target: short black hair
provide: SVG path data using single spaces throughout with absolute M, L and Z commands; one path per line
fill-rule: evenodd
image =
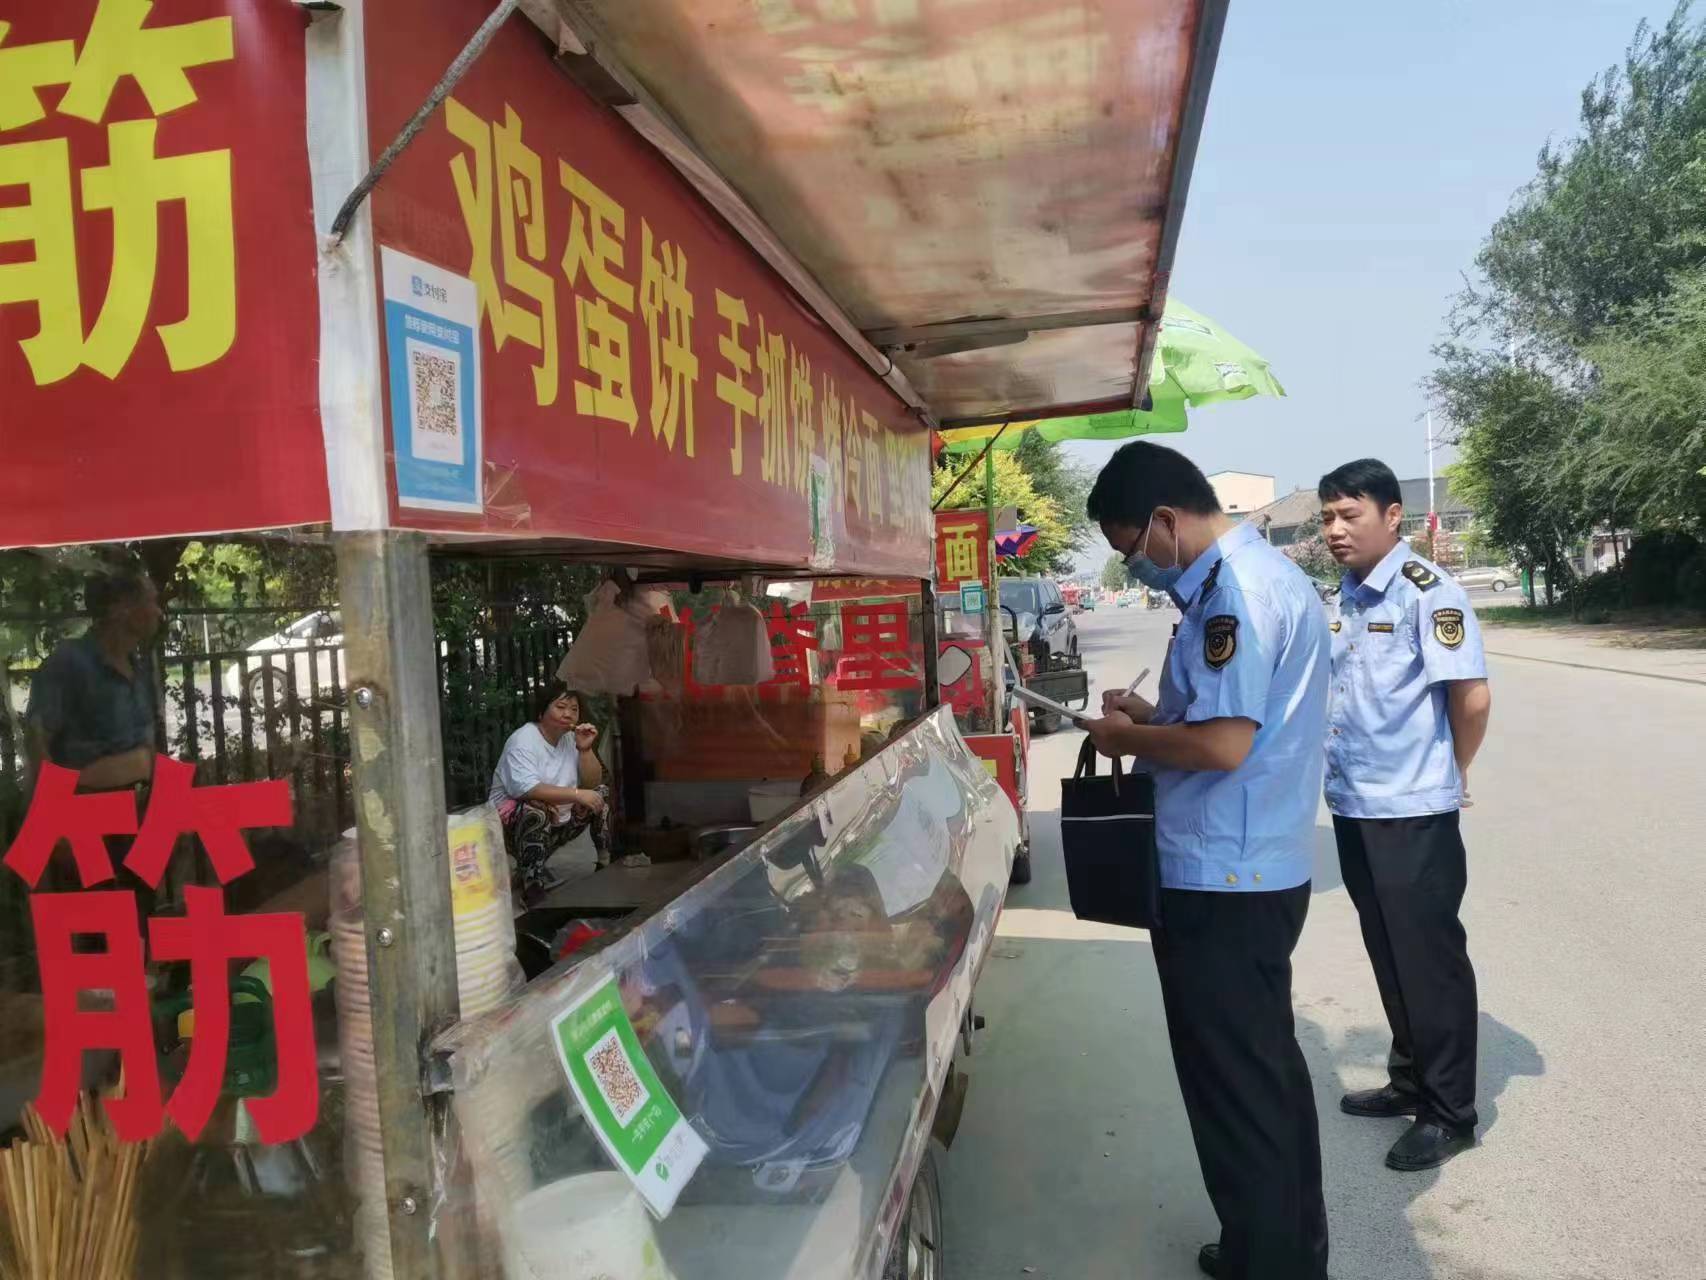
M 578 702 L 583 717 L 586 712 L 586 700 L 579 692 L 560 679 L 552 679 L 539 690 L 535 700 L 534 719 L 541 720 L 554 702 L 565 697 L 572 697 Z
M 1119 448 L 1098 475 L 1087 501 L 1087 516 L 1101 524 L 1116 523 L 1138 528 L 1146 524 L 1157 507 L 1166 506 L 1197 515 L 1218 515 L 1222 510 L 1219 499 L 1204 474 L 1193 462 L 1177 451 L 1145 441 L 1135 441 Z
M 91 575 L 84 582 L 84 604 L 92 619 L 98 622 L 110 616 L 116 609 L 136 602 L 141 599 L 152 585 L 152 580 L 142 568 L 120 565 Z
M 1364 458 L 1344 464 L 1323 476 L 1318 484 L 1318 497 L 1323 503 L 1346 498 L 1368 498 L 1383 512 L 1392 505 L 1402 505 L 1401 487 L 1395 473 L 1382 461 L 1372 458 Z

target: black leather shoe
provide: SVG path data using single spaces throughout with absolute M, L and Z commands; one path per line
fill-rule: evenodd
M 1394 1145 L 1386 1156 L 1385 1165 L 1395 1170 L 1409 1172 L 1420 1171 L 1438 1167 L 1475 1145 L 1475 1134 L 1455 1132 L 1431 1121 L 1417 1121 Z
M 1219 1243 L 1211 1243 L 1203 1245 L 1199 1252 L 1197 1260 L 1199 1269 L 1213 1280 L 1217 1280 L 1222 1274 L 1220 1262 L 1221 1255 Z
M 1416 1097 L 1412 1094 L 1400 1091 L 1389 1084 L 1380 1088 L 1348 1092 L 1340 1099 L 1340 1110 L 1352 1116 L 1382 1118 L 1418 1115 L 1418 1105 Z

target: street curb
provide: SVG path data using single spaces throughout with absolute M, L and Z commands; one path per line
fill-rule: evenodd
M 1706 686 L 1706 679 L 1672 675 L 1587 663 L 1582 663 L 1486 649 L 1487 656 L 1492 656 L 1585 670 L 1627 675 L 1636 677 L 1697 686 Z

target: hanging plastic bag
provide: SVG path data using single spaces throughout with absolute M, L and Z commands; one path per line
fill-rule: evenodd
M 694 645 L 694 679 L 701 685 L 752 686 L 770 680 L 775 673 L 767 620 L 759 609 L 731 591 L 722 607 L 698 630 Z
M 606 579 L 586 599 L 588 618 L 557 671 L 557 677 L 576 691 L 623 696 L 651 684 L 651 666 L 648 650 L 647 626 L 650 618 L 668 607 L 668 597 L 661 592 L 635 592 L 624 598 L 619 583 Z

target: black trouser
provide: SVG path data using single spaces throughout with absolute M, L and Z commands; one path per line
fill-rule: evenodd
M 1229 1280 L 1325 1280 L 1328 1248 L 1317 1117 L 1307 1064 L 1295 1036 L 1291 998 L 1291 957 L 1308 911 L 1310 886 L 1274 892 L 1236 893 L 1163 890 L 1161 927 L 1151 934 L 1176 1069 L 1207 1190 L 1221 1224 L 1222 1275 Z
M 1476 982 L 1458 912 L 1466 889 L 1466 855 L 1459 828 L 1458 811 L 1389 820 L 1333 817 L 1343 880 L 1359 915 L 1364 939 L 1393 1036 L 1388 1066 L 1393 1088 L 1418 1097 L 1420 1115 L 1456 1132 L 1472 1132 L 1478 1120 L 1475 1108 L 1478 1005 Z

